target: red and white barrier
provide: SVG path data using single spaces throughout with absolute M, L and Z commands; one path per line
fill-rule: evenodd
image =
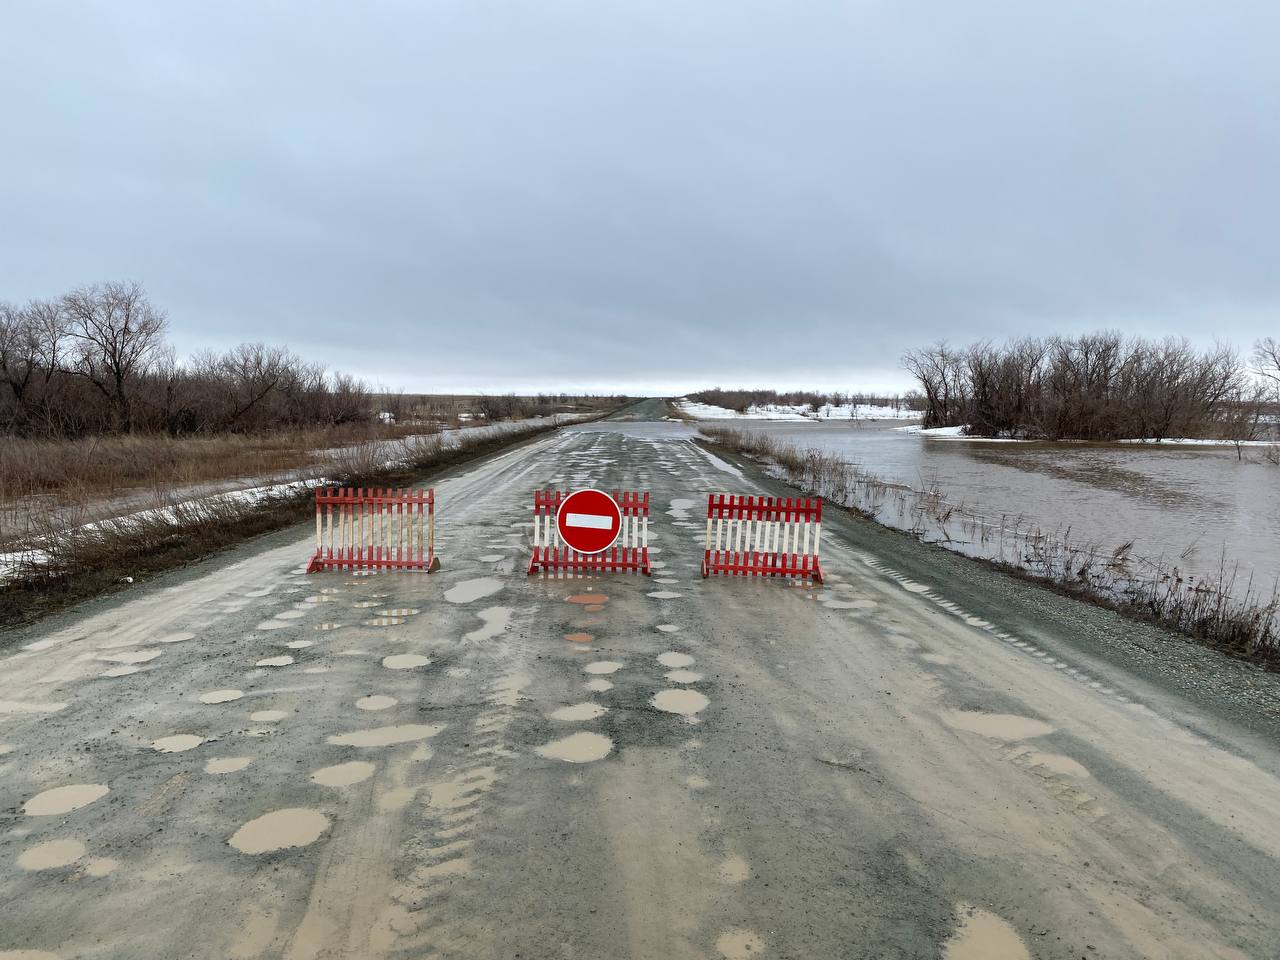
M 596 572 L 639 572 L 649 576 L 652 572 L 648 547 L 649 493 L 613 491 L 612 496 L 619 509 L 618 533 L 611 545 L 596 553 L 584 553 L 567 545 L 563 538 L 558 516 L 562 503 L 571 495 L 560 491 L 535 491 L 533 553 L 527 572 L 531 575 L 539 570 L 589 573 Z M 580 517 L 578 521 L 588 528 L 597 526 L 594 518 L 584 519 Z
M 350 570 L 424 570 L 430 573 L 440 568 L 434 553 L 434 489 L 404 489 L 330 488 L 316 490 L 316 551 L 307 568 L 308 573 L 329 569 Z
M 819 559 L 822 502 L 820 498 L 790 498 L 713 494 L 708 497 L 705 551 L 702 572 L 704 578 L 712 574 L 801 577 L 823 583 L 823 576 Z

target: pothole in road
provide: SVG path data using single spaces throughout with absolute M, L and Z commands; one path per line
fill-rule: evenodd
M 199 746 L 205 742 L 205 738 L 200 736 L 188 734 L 180 734 L 161 738 L 153 741 L 152 748 L 158 752 L 167 753 L 185 752 Z
M 46 842 L 27 849 L 18 858 L 17 863 L 20 868 L 30 871 L 50 870 L 68 866 L 84 857 L 87 852 L 85 845 L 77 840 L 64 839 Z
M 943 960 L 1030 960 L 1031 955 L 1015 930 L 999 916 L 961 902 L 956 908 L 961 924 L 943 946 Z
M 482 626 L 464 635 L 464 640 L 472 643 L 481 642 L 495 638 L 505 632 L 509 626 L 512 610 L 507 607 L 492 607 L 481 611 L 478 615 L 482 622 Z
M 677 632 L 681 629 L 678 625 L 672 624 L 660 624 L 656 626 L 656 630 L 663 632 Z
M 536 752 L 544 758 L 574 763 L 593 762 L 604 758 L 612 751 L 613 743 L 610 738 L 600 734 L 589 732 L 577 732 L 567 737 L 552 741 L 536 748 Z
M 570 596 L 566 598 L 565 602 L 589 607 L 594 606 L 600 607 L 607 603 L 609 599 L 606 595 L 594 593 L 584 593 Z
M 655 591 L 647 594 L 648 597 L 656 599 L 665 600 L 681 598 L 682 594 L 671 591 Z
M 654 697 L 652 703 L 658 710 L 683 716 L 689 719 L 694 719 L 696 714 L 709 705 L 709 699 L 698 691 L 686 689 L 673 689 L 658 692 Z
M 23 813 L 29 816 L 49 816 L 65 814 L 81 808 L 105 796 L 110 791 L 106 784 L 73 784 L 47 790 L 29 799 L 23 806 Z
M 256 666 L 261 667 L 273 667 L 286 666 L 294 663 L 294 657 L 285 655 L 267 658 L 257 661 Z
M 384 695 L 369 695 L 357 701 L 355 705 L 359 709 L 367 711 L 378 711 L 390 708 L 399 702 L 396 698 Z
M 386 657 L 382 661 L 382 665 L 389 669 L 409 669 L 427 665 L 431 663 L 430 658 L 414 654 L 401 654 Z
M 286 647 L 290 649 L 304 649 L 313 645 L 313 641 L 305 640 L 295 640 L 285 644 Z
M 583 671 L 595 675 L 607 675 L 615 672 L 623 667 L 622 662 L 612 661 L 596 661 L 585 666 Z
M 693 657 L 687 654 L 673 651 L 661 653 L 656 659 L 662 666 L 670 668 L 690 667 L 695 662 Z
M 593 692 L 605 692 L 613 688 L 614 684 L 606 679 L 601 678 L 597 678 L 586 682 L 585 687 Z
M 244 697 L 243 691 L 235 689 L 220 689 L 200 694 L 198 698 L 201 703 L 208 704 L 216 704 L 234 701 Z
M 243 853 L 254 855 L 309 845 L 319 838 L 330 826 L 329 818 L 317 810 L 306 808 L 286 808 L 269 813 L 250 821 L 239 828 L 228 841 L 233 848 Z
M 674 683 L 687 684 L 699 682 L 703 679 L 703 674 L 697 672 L 686 670 L 675 670 L 665 674 L 665 679 Z
M 265 710 L 255 712 L 250 715 L 250 719 L 254 722 L 277 722 L 288 716 L 287 711 L 279 710 Z
M 206 773 L 214 775 L 222 775 L 237 772 L 246 768 L 252 763 L 252 759 L 247 757 L 232 757 L 228 758 L 215 758 L 207 761 L 204 768 Z
M 313 773 L 311 779 L 318 784 L 325 786 L 338 787 L 348 786 L 360 783 L 372 776 L 376 769 L 375 764 L 365 761 L 353 761 L 319 769 Z
M 997 740 L 1014 741 L 1042 736 L 1053 732 L 1054 728 L 1046 723 L 1026 717 L 1007 714 L 994 714 L 972 711 L 949 711 L 943 714 L 943 722 L 954 728 L 976 733 Z
M 598 718 L 608 711 L 608 708 L 593 702 L 586 702 L 563 707 L 553 711 L 550 715 L 551 719 L 559 721 L 579 722 L 592 720 Z
M 565 635 L 565 639 L 571 643 L 584 644 L 590 644 L 594 638 L 590 633 L 570 633 Z

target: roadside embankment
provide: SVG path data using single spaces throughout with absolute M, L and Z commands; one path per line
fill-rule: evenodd
M 889 482 L 829 451 L 800 447 L 763 434 L 722 427 L 702 427 L 707 442 L 762 461 L 780 479 L 808 493 L 926 542 L 1047 584 L 1072 595 L 1160 625 L 1182 635 L 1273 669 L 1280 669 L 1280 594 L 1260 592 L 1252 582 L 1244 582 L 1224 557 L 1215 576 L 1187 577 L 1161 561 L 1135 556 L 1130 545 L 1108 550 L 1072 538 L 1070 531 L 1048 531 L 1018 519 L 983 517 L 949 500 L 940 488 L 919 489 L 905 484 Z
M 190 497 L 159 491 L 144 510 L 70 526 L 61 512 L 30 521 L 20 542 L 10 542 L 0 559 L 0 627 L 13 627 L 79 601 L 117 590 L 162 571 L 198 560 L 249 538 L 305 520 L 311 510 L 312 490 L 318 486 L 406 486 L 428 479 L 431 473 L 559 429 L 561 423 L 554 418 L 507 425 L 501 430 L 482 429 L 414 436 L 395 441 L 378 441 L 345 448 L 331 460 L 328 476 L 272 483 L 247 489 Z

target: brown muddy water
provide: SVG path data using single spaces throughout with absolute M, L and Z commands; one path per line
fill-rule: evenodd
M 1132 565 L 1151 569 L 1156 565 L 1195 580 L 1216 578 L 1221 564 L 1238 575 L 1233 592 L 1241 597 L 1252 579 L 1254 591 L 1268 598 L 1280 580 L 1280 467 L 1266 460 L 1260 448 L 1245 448 L 1242 460 L 1231 447 L 1063 443 L 995 443 L 979 441 L 926 439 L 897 430 L 894 423 L 811 423 L 734 421 L 734 427 L 766 434 L 778 440 L 837 453 L 881 480 L 919 490 L 936 490 L 961 513 L 981 519 L 991 529 L 1019 527 L 1069 539 L 1077 545 L 1094 544 L 1107 554 L 1132 540 Z M 1014 560 L 996 536 L 984 543 L 972 524 L 953 522 L 944 530 L 924 530 L 926 540 L 946 539 L 948 548 L 997 559 Z M 903 515 L 889 498 L 874 511 L 881 522 L 908 530 L 918 523 L 918 516 Z

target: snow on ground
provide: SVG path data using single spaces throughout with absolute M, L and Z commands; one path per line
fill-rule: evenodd
M 685 415 L 701 420 L 770 420 L 785 421 L 887 419 L 914 420 L 920 418 L 918 413 L 909 409 L 867 404 L 822 405 L 816 412 L 808 405 L 774 405 L 752 406 L 744 413 L 721 407 L 682 399 L 675 402 L 677 407 Z

